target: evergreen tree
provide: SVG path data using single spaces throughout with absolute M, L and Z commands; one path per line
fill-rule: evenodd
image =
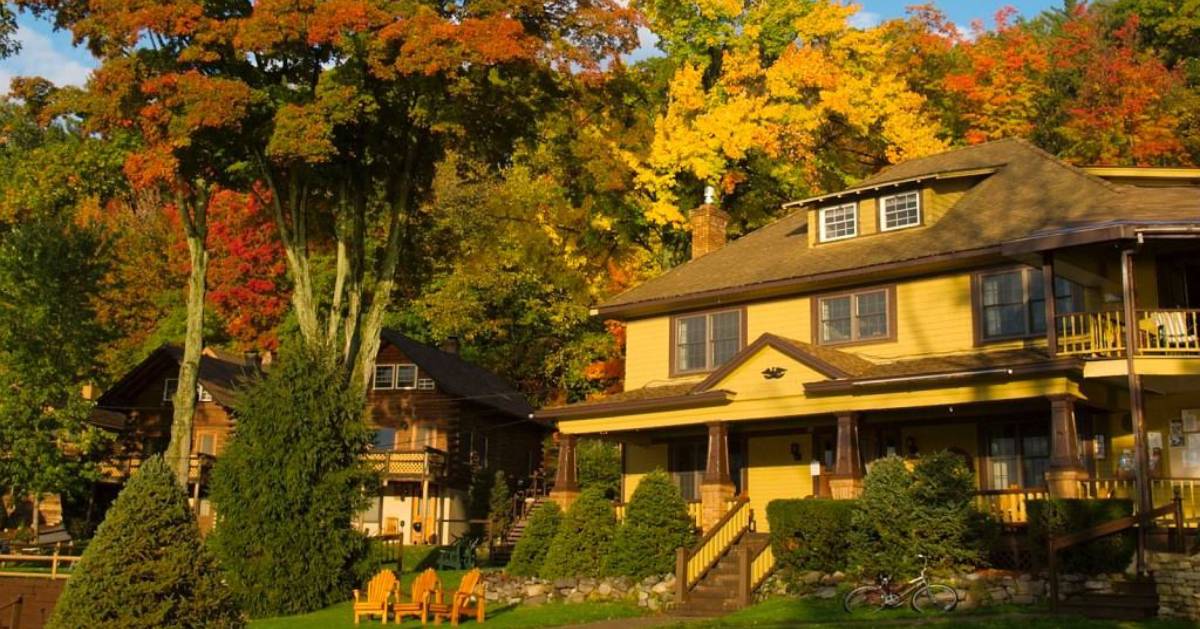
M 520 576 L 535 576 L 540 573 L 551 544 L 559 529 L 563 516 L 561 508 L 556 502 L 548 501 L 540 506 L 532 513 L 521 537 L 515 547 L 510 561 L 506 569 L 509 574 Z
M 286 615 L 315 610 L 344 599 L 362 574 L 355 574 L 355 567 L 368 553 L 366 538 L 351 527 L 353 515 L 365 507 L 365 488 L 378 482 L 360 460 L 371 439 L 363 418 L 365 403 L 334 358 L 314 350 L 286 351 L 269 374 L 250 383 L 237 407 L 237 431 L 213 471 L 212 495 L 219 519 L 210 542 L 228 571 L 228 581 L 251 616 Z
M 147 460 L 120 493 L 74 571 L 47 625 L 53 629 L 104 628 L 123 629 L 173 627 L 243 627 L 244 621 L 212 555 L 202 544 L 195 518 L 171 470 L 159 456 Z
M 610 550 L 616 527 L 613 505 L 597 487 L 583 491 L 577 500 L 572 504 L 551 544 L 540 573 L 543 578 L 576 577 L 596 577 L 601 575 L 605 557 Z
M 490 493 L 488 518 L 489 522 L 489 534 L 494 538 L 503 538 L 507 533 L 512 523 L 512 494 L 507 477 L 503 470 L 499 470 L 495 474 Z
M 672 572 L 676 550 L 680 547 L 690 547 L 694 541 L 694 524 L 687 511 L 687 506 L 677 486 L 665 472 L 657 469 L 640 481 L 627 507 L 625 520 L 618 530 L 610 553 L 606 556 L 605 573 L 638 578 Z

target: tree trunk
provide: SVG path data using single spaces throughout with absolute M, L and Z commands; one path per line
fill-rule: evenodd
M 186 312 L 186 328 L 183 356 L 178 377 L 178 387 L 173 402 L 174 409 L 170 440 L 166 456 L 167 463 L 175 470 L 177 479 L 183 488 L 187 486 L 192 440 L 193 417 L 196 404 L 199 367 L 203 345 L 203 323 L 207 265 L 209 256 L 206 247 L 206 213 L 207 197 L 201 194 L 189 216 L 185 204 L 180 202 L 180 212 L 184 215 L 185 229 L 191 267 L 189 273 Z

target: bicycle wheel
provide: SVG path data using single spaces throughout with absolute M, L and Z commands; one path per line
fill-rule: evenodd
M 882 588 L 876 585 L 867 585 L 855 589 L 849 592 L 843 600 L 843 609 L 850 614 L 872 614 L 882 610 L 885 606 L 884 600 L 885 592 Z
M 948 586 L 940 584 L 929 584 L 914 593 L 911 600 L 911 606 L 915 611 L 923 613 L 935 612 L 950 612 L 957 606 L 958 598 L 956 590 Z

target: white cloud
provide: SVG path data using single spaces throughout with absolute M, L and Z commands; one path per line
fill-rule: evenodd
M 860 11 L 849 18 L 848 22 L 853 28 L 866 29 L 877 26 L 882 21 L 881 14 L 868 11 Z
M 21 42 L 21 51 L 12 57 L 0 61 L 0 94 L 8 92 L 11 79 L 17 76 L 40 76 L 49 80 L 58 86 L 69 85 L 84 85 L 92 69 L 59 48 L 50 37 L 24 25 L 19 25 L 15 38 Z

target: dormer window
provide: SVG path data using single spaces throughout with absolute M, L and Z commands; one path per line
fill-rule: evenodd
M 921 223 L 920 195 L 917 190 L 883 197 L 880 200 L 880 221 L 881 231 L 890 231 L 915 226 Z
M 820 241 L 825 242 L 855 237 L 858 231 L 857 204 L 854 202 L 820 209 L 819 213 L 820 229 Z

